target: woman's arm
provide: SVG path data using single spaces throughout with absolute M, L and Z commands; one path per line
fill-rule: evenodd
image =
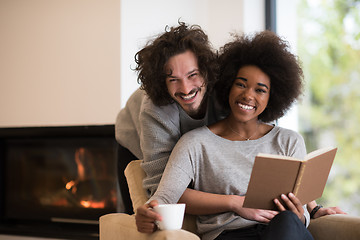
M 186 213 L 194 215 L 201 215 L 216 214 L 224 212 L 232 211 L 236 212 L 236 210 L 242 207 L 243 199 L 244 197 L 239 196 L 235 195 L 225 195 L 209 193 L 199 191 L 187 188 L 181 197 L 179 201 L 181 203 L 186 203 Z
M 224 212 L 234 212 L 246 219 L 260 222 L 267 223 L 279 212 L 275 211 L 257 209 L 243 208 L 244 196 L 230 195 L 225 195 L 209 193 L 199 191 L 187 188 L 184 193 L 180 198 L 179 202 L 186 204 L 186 214 L 199 215 L 218 214 Z

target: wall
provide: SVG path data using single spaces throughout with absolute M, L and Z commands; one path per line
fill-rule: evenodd
M 1 0 L 0 5 L 0 76 L 0 127 L 48 126 L 113 124 L 117 113 L 125 104 L 127 99 L 138 86 L 136 74 L 132 69 L 135 65 L 134 58 L 135 53 L 142 48 L 150 38 L 164 31 L 166 25 L 177 25 L 178 18 L 190 24 L 200 24 L 208 34 L 216 49 L 230 39 L 230 32 L 250 32 L 264 29 L 264 0 L 247 1 L 239 0 L 218 1 L 214 0 L 188 0 L 170 2 L 166 0 L 106 0 L 102 1 L 88 0 Z
M 125 105 L 128 98 L 135 89 L 139 87 L 136 73 L 132 70 L 135 66 L 134 56 L 147 42 L 164 31 L 166 25 L 173 26 L 177 25 L 178 19 L 189 24 L 199 24 L 208 35 L 216 50 L 231 38 L 230 33 L 237 33 L 258 31 L 263 30 L 265 26 L 264 7 L 264 0 L 254 0 L 250 1 L 238 0 L 227 0 L 223 1 L 213 0 L 188 0 L 178 1 L 156 0 L 149 1 L 129 0 L 121 0 L 121 107 Z
M 211 41 L 216 49 L 230 39 L 230 32 L 252 32 L 264 29 L 264 0 L 247 1 L 243 0 L 188 0 L 178 1 L 156 0 L 40 0 L 0 0 L 0 7 L 0 127 L 112 124 L 118 112 L 130 95 L 138 86 L 135 73 L 131 69 L 134 65 L 134 55 L 152 37 L 164 31 L 166 25 L 176 25 L 179 18 L 190 24 L 199 24 L 208 34 Z M 39 238 L 0 235 L 0 239 L 31 240 Z
M 114 0 L 22 0 L 1 0 L 0 5 L 0 113 L 0 127 L 29 126 L 106 124 L 113 123 L 120 105 L 120 69 L 120 0 Z

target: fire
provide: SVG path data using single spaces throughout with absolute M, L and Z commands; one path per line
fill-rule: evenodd
M 89 181 L 96 175 L 92 165 L 90 164 L 86 164 L 89 157 L 85 148 L 81 147 L 75 151 L 75 155 L 74 157 L 77 168 L 77 175 L 73 180 L 65 179 L 64 178 L 65 188 L 69 194 L 65 195 L 63 201 L 59 201 L 59 203 L 63 203 L 64 206 L 70 206 L 74 204 L 81 207 L 86 208 L 100 209 L 104 209 L 109 202 L 106 198 L 107 197 L 111 198 L 109 199 L 115 206 L 116 202 L 116 193 L 114 194 L 112 190 L 109 196 L 102 196 L 103 192 L 101 191 L 104 183 L 105 183 L 107 187 L 108 181 L 103 182 L 101 178 L 98 182 Z
M 66 183 L 66 186 L 65 186 L 67 190 L 70 190 L 75 184 L 75 182 L 73 181 L 68 181 L 70 182 Z
M 72 181 L 67 182 L 65 186 L 65 187 L 67 190 L 71 190 L 72 193 L 75 194 L 77 190 L 76 183 L 76 182 L 72 180 Z
M 95 208 L 99 209 L 101 208 L 105 208 L 105 202 L 103 201 L 98 202 L 86 200 L 82 200 L 81 202 L 80 200 L 80 203 L 83 207 L 88 208 Z

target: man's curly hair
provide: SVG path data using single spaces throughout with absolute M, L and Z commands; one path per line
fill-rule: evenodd
M 259 120 L 266 122 L 270 122 L 278 119 L 284 115 L 291 106 L 293 102 L 297 100 L 303 89 L 303 72 L 297 57 L 291 53 L 287 42 L 283 40 L 273 32 L 267 30 L 262 32 L 257 33 L 253 36 L 237 35 L 233 41 L 224 45 L 220 50 L 219 63 L 220 61 L 220 76 L 215 88 L 219 102 L 226 110 L 230 111 L 229 100 L 229 93 L 235 79 L 240 68 L 247 65 L 253 65 L 258 67 L 269 76 L 271 85 L 270 88 L 270 96 L 268 104 L 265 110 L 259 116 Z
M 152 41 L 148 42 L 146 46 L 135 55 L 135 61 L 137 65 L 135 69 L 138 73 L 138 81 L 141 85 L 141 87 L 155 104 L 159 106 L 165 105 L 174 102 L 168 92 L 165 80 L 166 80 L 167 75 L 165 71 L 165 65 L 171 57 L 189 50 L 193 52 L 197 58 L 200 75 L 204 78 L 207 88 L 207 92 L 208 94 L 217 78 L 218 68 L 217 57 L 212 48 L 207 36 L 203 31 L 200 26 L 196 25 L 188 26 L 183 22 L 179 22 L 179 26 L 169 28 L 167 25 L 165 32 Z

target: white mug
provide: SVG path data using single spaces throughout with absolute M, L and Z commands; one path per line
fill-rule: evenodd
M 162 216 L 162 221 L 157 221 L 156 223 L 159 229 L 162 230 L 176 230 L 181 229 L 183 222 L 184 215 L 185 209 L 185 204 L 181 203 L 183 204 L 158 204 L 160 205 L 154 207 L 153 210 Z

